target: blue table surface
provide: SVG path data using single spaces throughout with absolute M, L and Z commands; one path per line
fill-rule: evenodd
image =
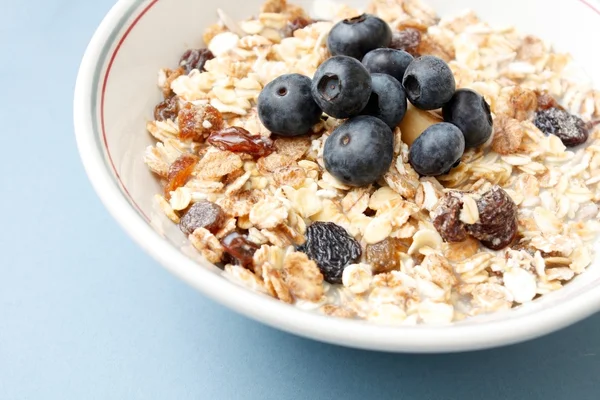
M 2 180 L 0 246 L 3 257 L 0 262 L 0 400 L 27 399 L 289 399 L 600 399 L 600 315 L 538 340 L 494 350 L 448 355 L 400 355 L 354 350 L 306 340 L 261 325 L 212 302 L 165 271 L 129 239 L 102 207 L 86 178 L 76 150 L 72 125 L 72 95 L 79 61 L 94 30 L 112 4 L 112 0 L 32 0 L 25 2 L 0 0 L 0 81 L 0 112 Z

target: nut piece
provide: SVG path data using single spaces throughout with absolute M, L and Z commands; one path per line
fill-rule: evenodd
M 467 232 L 464 224 L 460 217 L 463 204 L 463 195 L 457 191 L 452 191 L 445 194 L 431 214 L 434 226 L 445 242 L 461 242 L 467 239 Z
M 443 121 L 441 117 L 437 116 L 432 113 L 418 109 L 409 103 L 405 116 L 399 125 L 401 132 L 402 141 L 410 146 L 421 134 L 425 130 L 432 125 Z
M 367 264 L 352 264 L 344 269 L 342 277 L 342 284 L 352 292 L 356 294 L 360 294 L 366 292 L 369 288 L 372 278 L 372 274 L 371 267 Z
M 522 141 L 524 133 L 523 129 L 516 119 L 503 115 L 498 115 L 494 121 L 494 132 L 492 140 L 492 149 L 496 152 L 503 155 L 508 155 L 517 151 Z

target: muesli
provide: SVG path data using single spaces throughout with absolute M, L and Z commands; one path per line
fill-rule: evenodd
M 600 131 L 594 122 L 600 118 L 600 92 L 594 90 L 570 55 L 556 52 L 540 38 L 522 35 L 513 28 L 494 28 L 470 11 L 442 18 L 419 0 L 372 0 L 363 11 L 322 1 L 315 20 L 303 9 L 284 0 L 267 0 L 254 18 L 235 22 L 219 9 L 219 21 L 204 31 L 205 48 L 186 51 L 176 68 L 160 69 L 158 83 L 164 97 L 146 128 L 157 142 L 146 149 L 144 157 L 149 169 L 164 182 L 164 192 L 155 195 L 158 207 L 186 234 L 194 248 L 210 262 L 223 266 L 225 277 L 295 306 L 337 317 L 362 319 L 385 324 L 447 323 L 518 306 L 560 288 L 586 269 L 593 257 L 592 243 L 600 229 L 598 202 L 600 198 Z

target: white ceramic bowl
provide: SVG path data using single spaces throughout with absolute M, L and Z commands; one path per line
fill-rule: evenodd
M 151 119 L 153 107 L 161 98 L 156 82 L 158 68 L 173 65 L 186 48 L 200 46 L 203 28 L 217 21 L 216 11 L 217 5 L 236 20 L 256 14 L 261 0 L 234 1 L 162 0 L 120 0 L 104 19 L 90 43 L 81 64 L 74 98 L 74 122 L 80 154 L 92 184 L 111 214 L 140 245 L 170 271 L 211 298 L 243 314 L 277 328 L 300 335 L 327 342 L 368 349 L 409 352 L 444 352 L 486 348 L 522 341 L 555 331 L 600 310 L 600 267 L 597 262 L 563 289 L 519 308 L 447 326 L 385 327 L 364 322 L 330 318 L 304 311 L 238 286 L 225 279 L 218 268 L 205 261 L 186 256 L 179 250 L 185 239 L 177 227 L 166 220 L 156 231 L 148 220 L 155 212 L 152 205 L 153 194 L 160 192 L 160 185 L 142 162 L 142 153 L 152 139 L 145 131 L 145 122 Z M 551 42 L 560 50 L 570 51 L 596 82 L 600 82 L 600 59 L 592 41 L 600 36 L 600 3 L 594 0 L 567 0 L 548 2 L 544 0 L 513 0 L 491 1 L 461 0 L 429 0 L 441 16 L 470 8 L 493 24 L 513 24 L 525 32 L 535 34 Z M 299 0 L 295 2 L 310 7 L 311 2 Z M 351 5 L 360 6 L 361 1 L 346 1 Z

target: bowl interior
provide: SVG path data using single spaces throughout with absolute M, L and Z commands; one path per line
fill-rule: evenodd
M 157 83 L 157 71 L 163 67 L 174 67 L 182 53 L 190 47 L 203 47 L 202 34 L 205 27 L 217 21 L 216 8 L 221 8 L 236 21 L 257 13 L 262 1 L 244 1 L 224 0 L 218 3 L 189 0 L 123 0 L 111 13 L 111 31 L 106 33 L 107 40 L 97 48 L 98 59 L 91 79 L 93 136 L 98 150 L 103 156 L 106 168 L 120 187 L 123 195 L 140 216 L 170 243 L 201 264 L 206 268 L 190 264 L 189 274 L 205 274 L 207 268 L 217 275 L 222 272 L 188 249 L 184 235 L 154 206 L 153 195 L 162 191 L 159 183 L 144 164 L 142 156 L 145 148 L 155 142 L 145 129 L 145 123 L 153 119 L 152 112 L 154 105 L 162 99 Z M 495 25 L 514 25 L 524 32 L 534 34 L 553 44 L 556 49 L 570 52 L 585 69 L 592 81 L 600 82 L 600 53 L 591 50 L 590 43 L 593 38 L 600 36 L 600 13 L 584 0 L 570 0 L 557 2 L 550 7 L 545 0 L 505 0 L 501 2 L 486 2 L 471 0 L 428 0 L 429 4 L 442 16 L 457 13 L 467 8 L 473 9 L 485 20 Z M 463 323 L 436 328 L 442 330 L 451 330 L 485 321 L 507 320 L 532 314 L 584 296 L 599 282 L 600 268 L 597 262 L 563 289 L 512 311 L 472 319 Z M 324 6 L 324 1 L 314 2 L 295 0 L 308 9 Z M 365 5 L 362 1 L 347 0 L 347 4 L 354 6 Z

